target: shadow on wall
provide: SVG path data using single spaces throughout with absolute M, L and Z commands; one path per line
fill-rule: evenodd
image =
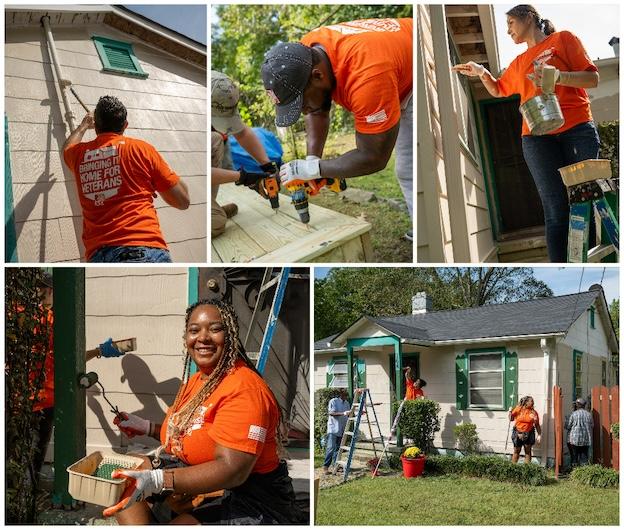
M 469 411 L 456 409 L 456 407 L 452 407 L 450 413 L 446 414 L 443 422 L 443 426 L 440 433 L 442 440 L 451 440 L 455 441 L 455 435 L 453 431 L 453 428 L 461 423 L 470 422 Z M 493 419 L 494 415 L 492 411 L 483 410 L 479 412 L 484 412 L 489 419 Z M 480 446 L 483 446 L 482 442 L 480 440 Z M 453 442 L 453 447 L 456 445 Z
M 152 374 L 148 363 L 138 355 L 126 354 L 122 361 L 123 374 L 120 379 L 122 383 L 127 382 L 131 392 L 141 403 L 142 407 L 134 410 L 121 410 L 158 423 L 162 423 L 167 410 L 172 404 L 181 382 L 181 376 L 158 382 Z M 109 442 L 112 447 L 128 447 L 128 438 L 120 433 L 117 427 L 113 424 L 114 415 L 110 410 L 102 408 L 102 403 L 107 404 L 104 400 L 95 398 L 102 393 L 99 387 L 92 387 L 95 391 L 88 394 L 87 407 L 95 414 Z M 141 443 L 147 445 L 155 445 L 155 440 L 145 436 L 132 438 L 132 443 Z M 115 405 L 112 393 L 107 393 L 107 398 Z M 102 381 L 102 385 L 107 388 L 106 381 Z M 160 404 L 164 401 L 164 407 Z

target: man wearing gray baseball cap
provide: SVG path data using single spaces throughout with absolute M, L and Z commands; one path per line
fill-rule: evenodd
M 240 94 L 238 87 L 231 78 L 221 72 L 211 71 L 211 228 L 211 236 L 216 237 L 224 232 L 227 220 L 238 212 L 237 204 L 231 203 L 221 206 L 216 201 L 219 185 L 232 182 L 254 189 L 259 180 L 269 175 L 277 173 L 278 169 L 275 163 L 271 162 L 260 140 L 251 128 L 242 121 L 238 109 Z M 260 165 L 262 172 L 249 172 L 242 168 L 234 170 L 228 142 L 229 135 L 234 136 L 238 142 Z
M 278 43 L 267 51 L 261 70 L 263 85 L 276 110 L 276 126 L 281 127 L 292 126 L 303 113 L 305 117 L 307 155 L 305 160 L 293 160 L 281 166 L 280 179 L 283 185 L 293 180 L 311 180 L 323 177 L 344 178 L 361 176 L 377 172 L 385 168 L 394 148 L 396 153 L 395 171 L 411 216 L 413 200 L 412 91 L 413 19 L 407 18 L 358 20 L 318 28 L 307 34 L 298 42 Z M 356 148 L 334 159 L 321 159 L 329 130 L 332 100 L 354 115 L 356 135 Z
M 579 397 L 574 403 L 574 412 L 565 420 L 565 428 L 568 432 L 568 444 L 571 454 L 571 463 L 572 467 L 580 466 L 588 464 L 588 458 L 589 448 L 591 444 L 593 428 L 593 421 L 592 414 L 586 410 L 586 401 Z

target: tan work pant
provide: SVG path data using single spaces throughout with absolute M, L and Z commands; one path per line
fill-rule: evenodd
M 226 213 L 221 206 L 217 203 L 216 199 L 219 187 L 218 185 L 211 185 L 211 237 L 214 238 L 222 234 L 225 230 L 227 219 Z M 224 155 L 224 143 L 222 135 L 216 132 L 211 132 L 211 167 L 221 167 Z

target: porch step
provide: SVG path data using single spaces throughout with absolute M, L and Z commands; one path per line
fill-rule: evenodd
M 548 262 L 548 258 L 546 244 L 546 240 L 544 235 L 534 235 L 529 237 L 498 242 L 498 252 L 499 262 L 507 263 L 516 262 Z

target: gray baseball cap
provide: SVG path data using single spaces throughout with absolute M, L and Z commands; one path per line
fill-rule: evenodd
M 278 127 L 285 127 L 293 125 L 300 117 L 303 104 L 303 93 L 309 81 L 313 65 L 311 48 L 299 43 L 286 43 L 280 42 L 273 46 L 265 55 L 265 59 L 261 69 L 263 83 L 269 97 L 275 105 L 276 111 L 276 117 L 275 122 Z
M 227 134 L 236 133 L 242 130 L 245 126 L 241 118 L 237 108 L 240 97 L 240 92 L 238 87 L 230 77 L 220 72 L 215 71 L 211 71 L 211 125 L 218 131 Z

